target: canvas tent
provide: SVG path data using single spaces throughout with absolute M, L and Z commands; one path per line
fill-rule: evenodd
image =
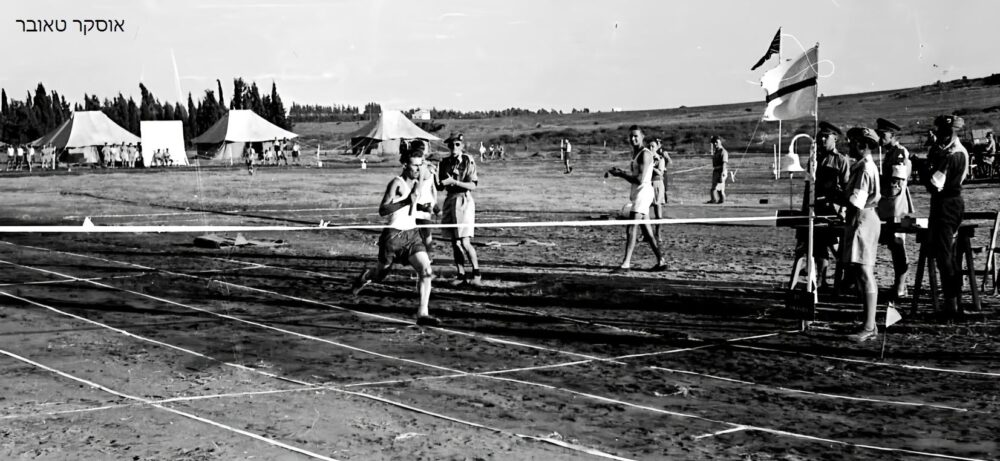
M 183 126 L 182 121 L 140 121 L 140 128 L 142 143 L 143 166 L 149 167 L 153 165 L 154 153 L 158 150 L 165 150 L 169 155 L 173 166 L 185 166 L 189 164 L 185 150 L 183 135 Z
M 82 154 L 85 163 L 96 163 L 100 160 L 97 150 L 98 146 L 121 144 L 137 144 L 141 139 L 118 125 L 100 111 L 78 111 L 71 114 L 70 118 L 52 131 L 30 143 L 37 147 L 51 144 L 58 149 L 67 149 L 74 154 Z
M 421 139 L 427 141 L 439 141 L 439 138 L 422 130 L 399 111 L 391 110 L 384 110 L 377 118 L 361 129 L 351 134 L 351 150 L 356 155 L 362 155 L 370 153 L 377 154 L 399 154 L 399 145 L 401 140 Z
M 274 125 L 250 110 L 231 110 L 202 134 L 191 141 L 196 144 L 208 145 L 208 149 L 204 150 L 198 149 L 210 160 L 231 163 L 241 162 L 241 156 L 246 142 L 262 142 L 269 143 L 276 139 L 294 138 L 298 135 Z

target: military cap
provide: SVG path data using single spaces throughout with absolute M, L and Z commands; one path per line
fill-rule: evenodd
M 825 121 L 821 121 L 818 125 L 820 135 L 825 134 L 834 134 L 839 136 L 843 136 L 843 132 L 838 128 L 834 125 L 830 123 Z
M 894 123 L 888 120 L 879 117 L 876 121 L 876 130 L 885 132 L 889 132 L 894 133 L 900 131 L 901 127 Z
M 960 129 L 964 127 L 964 120 L 960 117 L 956 115 L 939 115 L 934 120 L 934 126 L 939 127 L 947 127 L 949 126 L 953 129 Z
M 870 128 L 864 127 L 853 127 L 848 130 L 847 134 L 847 138 L 850 139 L 865 140 L 869 141 L 873 144 L 877 144 L 879 142 L 879 138 L 875 131 Z
M 460 142 L 464 141 L 464 136 L 461 132 L 457 134 L 453 133 L 445 140 L 445 144 L 450 145 L 455 143 L 456 142 Z

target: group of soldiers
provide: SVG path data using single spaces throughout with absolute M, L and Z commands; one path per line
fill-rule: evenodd
M 479 150 L 479 155 L 480 161 L 497 159 L 504 160 L 505 158 L 505 148 L 503 144 L 495 144 L 491 143 L 488 148 L 480 141 Z
M 898 142 L 899 126 L 885 119 L 877 119 L 875 129 L 860 126 L 849 129 L 845 134 L 849 149 L 847 156 L 837 150 L 837 142 L 845 133 L 831 123 L 820 122 L 817 140 L 817 164 L 815 182 L 815 214 L 844 221 L 843 233 L 832 227 L 816 227 L 814 237 L 813 256 L 816 261 L 820 289 L 828 286 L 826 272 L 832 259 L 839 256 L 845 265 L 845 281 L 855 281 L 863 298 L 864 324 L 848 338 L 862 343 L 878 336 L 875 320 L 878 288 L 874 276 L 877 246 L 881 243 L 889 248 L 893 264 L 894 278 L 889 303 L 893 304 L 906 295 L 906 280 L 909 264 L 905 248 L 905 236 L 897 227 L 902 218 L 915 212 L 908 187 L 913 167 L 910 152 Z M 942 316 L 951 320 L 961 314 L 958 303 L 962 280 L 956 247 L 956 237 L 964 211 L 962 184 L 968 174 L 969 154 L 958 139 L 957 132 L 965 125 L 961 116 L 943 115 L 934 118 L 932 136 L 923 170 L 919 176 L 930 194 L 930 206 L 928 224 L 928 248 L 940 271 L 945 299 Z M 883 157 L 881 171 L 872 158 L 880 149 Z M 804 254 L 801 235 L 799 253 Z

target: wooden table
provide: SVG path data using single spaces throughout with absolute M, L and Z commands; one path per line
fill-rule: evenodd
M 928 229 L 919 227 L 904 227 L 896 223 L 883 223 L 880 233 L 898 233 L 913 234 L 920 245 L 917 266 L 916 278 L 912 296 L 911 313 L 916 313 L 918 303 L 921 293 L 925 268 L 927 269 L 931 293 L 932 304 L 935 310 L 939 308 L 937 299 L 938 283 L 937 273 L 934 263 L 934 259 L 929 253 L 927 238 Z M 974 264 L 973 251 L 971 240 L 974 236 L 978 224 L 963 222 L 959 227 L 956 242 L 956 249 L 963 257 L 966 267 L 957 267 L 963 276 L 968 278 L 973 302 L 973 309 L 978 312 L 981 308 L 979 293 L 975 278 L 976 273 Z M 843 270 L 842 266 L 843 256 L 842 252 L 845 247 L 842 242 L 837 252 L 841 252 L 835 264 L 834 285 L 835 292 L 840 293 Z M 798 273 L 804 266 L 804 254 L 796 254 L 789 289 L 793 289 L 798 281 Z M 826 222 L 814 225 L 814 228 L 824 228 L 842 232 L 845 225 L 840 222 Z M 803 229 L 809 227 L 802 225 L 791 225 L 797 229 Z
M 911 314 L 916 314 L 921 290 L 925 267 L 927 268 L 931 294 L 932 305 L 937 312 L 938 308 L 937 294 L 938 282 L 934 261 L 934 257 L 929 254 L 928 243 L 928 228 L 907 228 L 897 227 L 894 232 L 911 233 L 916 235 L 917 242 L 920 243 L 916 277 L 912 299 Z M 973 311 L 981 311 L 981 304 L 975 277 L 976 273 L 974 262 L 971 240 L 974 236 L 977 224 L 963 222 L 959 227 L 956 239 L 956 251 L 961 255 L 958 259 L 959 267 L 955 268 L 964 276 L 968 278 L 973 302 Z M 962 270 L 961 263 L 964 258 L 966 268 Z M 884 231 L 887 226 L 882 226 Z

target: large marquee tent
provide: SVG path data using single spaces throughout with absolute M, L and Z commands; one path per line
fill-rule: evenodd
M 417 126 L 401 112 L 393 110 L 384 110 L 377 118 L 361 129 L 351 134 L 351 150 L 355 155 L 374 154 L 399 154 L 399 148 L 400 140 L 408 140 L 419 139 L 427 141 L 441 141 L 438 137 L 426 132 Z
M 201 151 L 203 156 L 210 160 L 232 163 L 240 161 L 245 144 L 251 142 L 271 143 L 275 140 L 289 139 L 299 137 L 294 133 L 283 129 L 269 122 L 250 110 L 231 110 L 206 131 L 191 141 L 196 144 L 209 145 L 208 149 Z
M 128 144 L 136 144 L 140 142 L 140 138 L 115 123 L 101 111 L 78 111 L 71 114 L 70 118 L 52 131 L 31 143 L 34 147 L 52 145 L 58 149 L 69 149 L 71 153 L 82 154 L 85 162 L 90 163 L 97 163 L 99 159 L 97 148 L 105 145 Z

